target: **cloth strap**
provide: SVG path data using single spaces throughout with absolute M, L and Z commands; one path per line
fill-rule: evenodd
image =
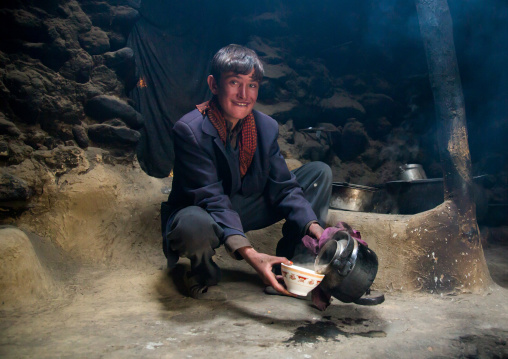
M 257 145 L 257 133 L 255 121 L 253 113 L 251 113 L 241 120 L 242 126 L 239 142 L 239 160 L 241 177 L 244 177 L 248 169 L 252 162 Z M 227 135 L 227 127 L 226 122 L 216 96 L 213 96 L 211 100 L 195 106 L 202 114 L 207 116 L 212 124 L 216 129 L 222 142 L 226 147 Z

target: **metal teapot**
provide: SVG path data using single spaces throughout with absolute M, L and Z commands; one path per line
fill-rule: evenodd
M 370 297 L 370 288 L 376 276 L 378 269 L 378 262 L 377 255 L 370 249 L 349 235 L 347 232 L 339 231 L 322 247 L 315 260 L 314 266 L 317 273 L 326 274 L 320 286 L 324 292 L 328 293 L 343 302 L 347 303 L 354 302 L 358 304 L 371 305 L 380 304 L 385 300 L 382 294 L 374 297 Z M 366 300 L 360 299 L 365 295 L 370 298 Z

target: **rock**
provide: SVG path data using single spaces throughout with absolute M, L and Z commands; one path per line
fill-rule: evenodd
M 317 138 L 316 133 L 296 132 L 295 137 L 295 146 L 298 150 L 299 154 L 297 158 L 307 159 L 311 161 L 324 161 L 329 153 L 330 147 L 327 140 L 322 137 Z
M 390 97 L 383 94 L 367 93 L 362 95 L 359 101 L 366 110 L 368 116 L 383 117 L 381 116 L 389 117 L 393 116 L 395 108 L 395 104 L 394 100 Z
M 15 124 L 5 119 L 4 115 L 0 111 L 0 133 L 4 134 L 3 133 L 16 137 L 20 136 L 22 133 L 17 127 Z
M 78 32 L 83 32 L 90 31 L 92 27 L 92 24 L 89 18 L 83 11 L 80 6 L 78 2 L 74 0 L 72 0 L 67 3 L 62 4 L 61 7 L 67 13 L 69 18 L 72 22 Z
M 56 132 L 58 135 L 59 139 L 63 140 L 64 142 L 73 140 L 74 136 L 72 132 L 72 128 L 67 124 L 60 123 L 56 123 Z M 74 143 L 73 146 L 75 145 Z M 68 146 L 70 145 L 65 145 Z
M 370 145 L 366 150 L 361 156 L 362 161 L 374 171 L 378 169 L 381 165 L 383 162 L 380 157 L 379 154 L 381 151 L 383 147 L 381 143 L 377 141 L 371 141 Z
M 29 146 L 22 144 L 15 143 L 13 142 L 14 143 L 9 143 L 9 160 L 8 160 L 10 164 L 18 164 L 24 161 L 25 159 L 30 157 L 33 152 L 33 148 Z
M 121 120 L 116 118 L 114 119 L 108 120 L 102 123 L 105 124 L 116 127 L 127 127 L 125 123 Z
M 105 95 L 101 95 L 93 98 L 88 101 L 85 106 L 85 114 L 97 120 L 102 121 L 118 117 L 123 120 L 126 124 L 132 128 L 140 128 L 143 124 L 141 116 L 128 104 L 117 97 Z
M 141 0 L 126 0 L 126 5 L 127 5 L 137 10 L 139 10 L 141 6 Z
M 12 95 L 18 97 L 22 97 L 30 95 L 35 91 L 32 87 L 31 80 L 30 76 L 26 73 L 10 67 L 6 73 L 4 80 L 4 83 Z
M 126 6 L 117 6 L 111 8 L 113 15 L 112 24 L 115 28 L 119 28 L 121 30 L 125 33 L 129 33 L 129 32 L 132 27 L 140 17 L 139 13 L 136 9 Z
M 118 77 L 125 83 L 129 82 L 135 84 L 137 81 L 136 74 L 134 56 L 134 51 L 130 48 L 126 47 L 114 52 L 108 52 L 103 55 L 104 62 L 106 66 L 114 70 Z
M 53 280 L 47 271 L 41 264 L 36 254 L 31 242 L 25 233 L 15 227 L 5 226 L 0 227 L 0 301 L 3 309 L 8 308 L 14 308 L 29 305 L 41 300 L 52 298 L 59 292 L 56 288 Z
M 83 127 L 79 125 L 76 125 L 72 127 L 72 133 L 74 136 L 74 138 L 80 148 L 87 148 L 89 145 L 89 139 L 86 131 Z
M 127 42 L 127 37 L 122 34 L 118 32 L 114 31 L 108 31 L 107 34 L 109 39 L 110 45 L 110 49 L 111 51 L 115 51 L 119 49 L 124 48 Z
M 341 141 L 341 152 L 338 156 L 343 160 L 351 160 L 364 152 L 367 148 L 369 144 L 369 140 L 364 128 L 363 124 L 355 120 L 350 120 L 344 127 L 342 132 Z
M 382 139 L 386 137 L 390 132 L 393 126 L 390 122 L 386 117 L 379 117 L 381 118 L 376 118 L 368 120 L 366 124 L 366 129 L 370 137 L 374 139 Z
M 9 206 L 11 205 L 6 205 L 5 202 L 24 202 L 28 200 L 32 195 L 32 191 L 26 182 L 2 169 L 0 172 L 0 202 L 2 207 Z
M 368 88 L 367 84 L 364 80 L 360 78 L 355 75 L 346 75 L 339 79 L 339 86 L 350 92 L 354 94 L 359 94 L 363 93 L 368 90 L 366 89 Z
M 38 110 L 42 104 L 42 96 L 39 96 L 39 90 L 32 86 L 31 79 L 27 73 L 16 70 L 12 70 L 7 72 L 4 79 L 4 84 L 10 92 L 10 105 L 15 115 L 25 122 L 31 124 L 35 124 L 37 120 Z
M 261 89 L 258 96 L 258 101 L 264 104 L 276 104 L 278 101 L 278 92 L 279 88 L 278 87 L 274 82 L 267 79 L 264 79 L 260 87 Z
M 335 93 L 332 97 L 324 99 L 320 101 L 320 105 L 323 109 L 323 114 L 328 122 L 333 122 L 335 125 L 342 124 L 349 118 L 363 118 L 366 112 L 363 106 L 359 102 L 355 100 L 345 93 Z
M 52 150 L 39 150 L 34 152 L 34 158 L 40 162 L 44 163 L 55 175 L 59 176 L 69 172 L 74 169 L 79 173 L 84 172 L 90 167 L 83 150 L 77 147 L 72 147 L 60 146 Z
M 79 83 L 85 83 L 89 81 L 93 65 L 93 60 L 91 56 L 86 51 L 82 50 L 76 50 L 72 52 L 72 58 L 67 61 L 63 65 L 59 70 L 60 74 L 67 79 L 75 81 Z
M 2 158 L 8 157 L 9 153 L 9 148 L 7 143 L 3 141 L 0 141 L 0 157 L 4 157 Z
M 264 75 L 267 79 L 271 79 L 282 80 L 288 77 L 289 75 L 294 74 L 294 71 L 289 67 L 285 64 L 279 64 L 275 65 L 265 64 L 264 67 L 265 74 Z
M 102 93 L 111 93 L 118 94 L 122 93 L 124 88 L 118 79 L 115 72 L 104 65 L 101 65 L 96 67 L 92 70 L 91 81 L 95 87 Z
M 103 55 L 105 65 L 115 70 L 124 69 L 130 69 L 134 64 L 134 53 L 132 49 L 127 47 L 125 47 L 117 51 L 112 52 L 108 52 Z
M 91 139 L 95 142 L 99 144 L 120 145 L 127 145 L 131 146 L 137 144 L 141 136 L 138 131 L 132 130 L 126 127 L 116 127 L 104 124 L 96 124 L 88 127 L 88 134 Z
M 334 95 L 334 87 L 332 81 L 329 77 L 325 76 L 313 76 L 311 79 L 308 87 L 311 94 L 317 97 L 324 98 L 328 98 Z
M 98 27 L 92 26 L 90 31 L 79 35 L 79 42 L 82 48 L 86 50 L 89 54 L 93 55 L 97 55 L 102 54 L 110 50 L 110 46 L 109 39 L 106 33 Z
M 48 42 L 50 39 L 48 35 L 48 30 L 43 21 L 36 15 L 22 9 L 4 9 L 0 9 L 0 23 L 2 24 L 0 27 L 0 37 L 2 40 L 7 39 L 20 39 L 31 42 Z

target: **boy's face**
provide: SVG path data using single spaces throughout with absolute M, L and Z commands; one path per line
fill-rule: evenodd
M 257 100 L 259 87 L 259 82 L 254 79 L 254 68 L 249 74 L 245 75 L 232 72 L 222 73 L 220 77 L 219 84 L 211 74 L 208 78 L 208 84 L 212 93 L 217 96 L 220 105 L 224 113 L 225 119 L 235 125 L 241 119 L 247 116 L 252 110 Z

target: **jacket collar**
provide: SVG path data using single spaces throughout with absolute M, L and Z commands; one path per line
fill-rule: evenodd
M 218 132 L 211 122 L 210 121 L 207 116 L 204 116 L 204 120 L 202 126 L 202 131 L 207 134 L 214 137 L 219 137 Z

